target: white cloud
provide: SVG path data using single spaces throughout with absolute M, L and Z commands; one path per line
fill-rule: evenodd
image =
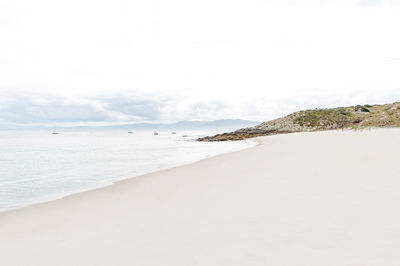
M 364 104 L 378 104 L 390 102 L 400 98 L 400 90 L 393 90 L 385 94 L 365 90 L 339 93 L 323 93 L 316 91 L 305 91 L 296 95 L 296 97 L 257 97 L 253 96 L 242 99 L 223 99 L 210 97 L 206 100 L 201 98 L 171 95 L 161 95 L 157 96 L 137 92 L 133 94 L 107 94 L 92 96 L 88 98 L 83 97 L 61 96 L 26 92 L 22 93 L 17 93 L 3 89 L 0 93 L 0 129 L 11 125 L 18 126 L 26 126 L 49 125 L 59 126 L 68 125 L 103 125 L 146 122 L 173 122 L 181 120 L 213 120 L 229 118 L 233 119 L 238 118 L 260 121 L 272 119 L 291 113 L 300 109 L 309 109 Z
M 400 88 L 399 65 L 389 60 L 399 57 L 400 37 L 397 33 L 400 20 L 394 1 L 382 0 L 380 7 L 359 8 L 360 1 L 336 0 L 251 0 L 247 1 L 207 0 L 201 2 L 177 0 L 128 1 L 118 0 L 112 2 L 87 0 L 62 2 L 43 0 L 3 0 L 0 5 L 0 90 L 43 95 L 61 105 L 65 99 L 73 99 L 75 106 L 81 104 L 101 115 L 104 121 L 151 120 L 206 119 L 230 117 L 268 119 L 297 108 L 350 102 L 348 95 L 362 95 L 364 102 L 374 102 L 377 95 L 385 95 L 388 101 L 398 100 L 392 91 Z M 152 116 L 142 117 L 139 111 L 150 109 Z M 84 119 L 96 121 L 96 113 Z M 318 101 L 314 105 L 308 101 Z
M 358 6 L 365 7 L 377 6 L 381 5 L 383 1 L 381 0 L 360 0 L 358 4 L 360 5 Z
M 375 7 L 384 6 L 392 8 L 396 7 L 400 7 L 400 2 L 397 0 L 359 0 L 358 5 L 360 7 Z

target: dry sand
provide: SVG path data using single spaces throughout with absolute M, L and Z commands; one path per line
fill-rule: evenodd
M 78 194 L 59 200 L 0 214 L 0 266 L 58 266 L 131 265 L 184 266 L 195 265 L 218 266 L 253 265 L 294 266 L 400 266 L 400 178 L 399 169 L 400 147 L 400 129 L 358 132 L 329 132 L 290 134 L 259 138 L 261 145 L 242 151 L 212 158 L 197 163 L 127 180 L 106 188 Z

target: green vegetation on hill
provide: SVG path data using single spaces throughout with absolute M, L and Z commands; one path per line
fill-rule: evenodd
M 287 116 L 286 119 L 293 119 L 293 122 L 309 130 L 320 130 L 335 129 L 343 127 L 359 128 L 376 127 L 400 127 L 400 103 L 393 103 L 395 104 L 377 105 L 371 106 L 371 105 L 357 106 L 328 109 L 321 109 L 301 111 Z
M 284 117 L 262 123 L 254 127 L 240 129 L 236 131 L 198 139 L 201 141 L 214 141 L 237 140 L 254 137 L 261 136 L 284 133 L 329 130 L 344 128 L 359 128 L 357 129 L 370 128 L 400 127 L 400 103 L 392 103 L 394 104 L 376 105 L 362 105 L 325 109 L 315 109 L 296 112 Z

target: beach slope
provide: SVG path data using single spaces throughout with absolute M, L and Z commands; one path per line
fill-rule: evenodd
M 359 132 L 347 131 L 334 131 L 278 135 L 258 138 L 260 145 L 249 149 L 204 160 L 193 164 L 162 171 L 120 182 L 109 187 L 77 194 L 58 200 L 0 214 L 0 265 L 13 266 L 75 266 L 146 265 L 181 266 L 196 265 L 219 266 L 267 265 L 282 266 L 383 266 L 400 266 L 400 176 L 399 172 L 400 144 L 400 129 L 385 129 Z

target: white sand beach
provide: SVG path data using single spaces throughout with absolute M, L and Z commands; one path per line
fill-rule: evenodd
M 249 149 L 204 160 L 196 163 L 126 180 L 105 188 L 77 194 L 58 200 L 0 214 L 0 266 L 96 266 L 125 265 L 184 266 L 195 265 L 218 266 L 270 265 L 281 266 L 400 266 L 400 129 L 358 131 L 337 131 L 280 135 L 258 138 L 260 145 Z

